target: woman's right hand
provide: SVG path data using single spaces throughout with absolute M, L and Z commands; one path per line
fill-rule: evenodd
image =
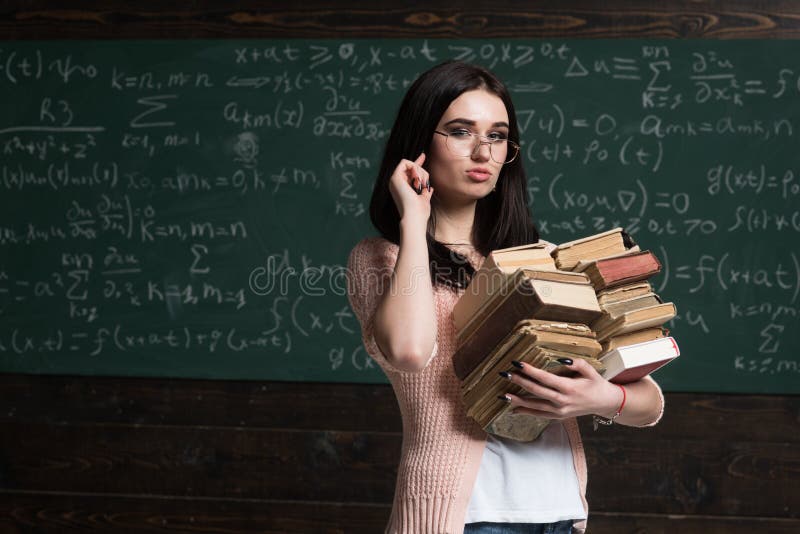
M 402 159 L 390 177 L 389 186 L 390 192 L 397 208 L 401 219 L 417 221 L 426 225 L 430 215 L 431 207 L 430 203 L 434 188 L 430 186 L 428 172 L 422 166 L 425 160 L 425 154 L 421 153 L 419 157 L 414 161 Z

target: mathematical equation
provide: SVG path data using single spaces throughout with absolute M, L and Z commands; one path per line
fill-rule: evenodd
M 347 303 L 345 257 L 359 238 L 375 233 L 368 216 L 371 194 L 400 101 L 419 73 L 448 58 L 474 62 L 492 69 L 506 84 L 514 101 L 528 205 L 542 238 L 560 243 L 622 225 L 643 249 L 653 250 L 663 265 L 653 287 L 680 311 L 670 324 L 687 356 L 675 368 L 675 384 L 702 387 L 692 354 L 703 350 L 746 390 L 754 377 L 773 381 L 796 375 L 800 362 L 794 322 L 800 309 L 800 177 L 794 148 L 800 119 L 800 69 L 789 59 L 796 56 L 796 43 L 772 41 L 755 48 L 734 42 L 435 40 L 390 40 L 180 41 L 167 49 L 152 42 L 17 42 L 0 45 L 0 93 L 9 105 L 0 125 L 0 356 L 15 369 L 36 370 L 34 360 L 81 354 L 125 361 L 126 355 L 153 352 L 178 363 L 194 354 L 248 354 L 269 378 L 269 365 L 321 369 L 335 377 L 382 376 L 361 345 L 360 328 Z

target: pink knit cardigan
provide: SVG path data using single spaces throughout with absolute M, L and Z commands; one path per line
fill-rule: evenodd
M 453 306 L 464 291 L 434 287 L 437 324 L 437 340 L 428 364 L 420 372 L 407 372 L 394 368 L 379 350 L 373 337 L 373 318 L 381 296 L 387 289 L 400 247 L 382 238 L 376 237 L 363 239 L 351 251 L 348 263 L 348 294 L 351 305 L 362 327 L 362 336 L 366 351 L 381 366 L 392 385 L 401 411 L 403 432 L 401 455 L 391 516 L 386 534 L 462 534 L 466 512 L 485 446 L 486 434 L 478 424 L 466 416 L 460 393 L 460 383 L 453 371 L 452 356 L 456 348 L 455 328 L 451 317 Z M 563 421 L 571 446 L 583 504 L 588 513 L 586 497 L 587 467 L 583 446 L 576 418 Z M 469 259 L 478 269 L 484 258 L 476 253 Z M 575 532 L 584 533 L 586 521 L 575 523 Z M 662 414 L 664 400 L 659 388 Z

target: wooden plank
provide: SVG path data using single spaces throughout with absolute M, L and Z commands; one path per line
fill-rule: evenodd
M 160 427 L 132 425 L 94 425 L 66 426 L 24 423 L 5 423 L 0 434 L 0 490 L 79 492 L 169 496 L 223 497 L 377 503 L 391 503 L 400 451 L 400 436 L 396 434 L 319 431 L 282 431 L 214 428 Z
M 202 425 L 224 427 L 319 429 L 329 430 L 401 432 L 400 413 L 391 387 L 386 385 L 195 380 L 150 378 L 76 377 L 0 374 L 0 421 L 83 424 L 88 423 L 125 423 L 155 425 Z M 656 428 L 640 429 L 618 426 L 593 432 L 588 418 L 580 419 L 585 439 L 617 439 L 656 443 L 669 439 L 725 439 L 729 441 L 752 441 L 754 428 L 758 429 L 758 439 L 766 441 L 800 443 L 797 416 L 800 411 L 800 396 L 735 395 L 666 393 L 666 415 Z
M 86 532 L 123 534 L 156 533 L 191 533 L 262 534 L 271 533 L 372 534 L 382 531 L 390 515 L 390 505 L 382 505 L 258 500 L 177 498 L 155 498 L 70 494 L 49 494 L 0 492 L 0 534 L 35 532 L 39 534 L 61 534 L 65 532 Z
M 650 443 L 643 445 L 630 441 L 596 440 L 586 443 L 589 476 L 588 499 L 596 511 L 614 511 L 647 512 L 671 514 L 708 514 L 800 518 L 800 452 L 794 444 L 751 442 L 733 442 L 722 440 L 671 440 L 660 444 Z
M 181 425 L 199 425 L 227 427 L 363 430 L 387 432 L 401 432 L 401 424 L 398 406 L 390 386 L 385 385 L 236 381 L 142 378 L 91 377 L 82 376 L 68 377 L 40 375 L 0 374 L 0 421 L 50 422 L 59 424 L 118 423 Z
M 728 516 L 635 514 L 631 513 L 591 513 L 587 530 L 593 534 L 750 534 L 759 533 L 782 534 L 794 534 L 800 531 L 800 520 L 765 517 L 761 518 Z
M 754 429 L 758 430 L 757 439 L 766 441 L 799 443 L 800 439 L 797 415 L 800 411 L 800 395 L 749 395 L 686 393 L 665 393 L 665 415 L 656 426 L 644 429 L 620 426 L 593 431 L 590 418 L 580 419 L 582 434 L 585 439 L 601 439 L 646 440 L 658 442 L 667 439 L 723 439 L 729 441 L 751 441 L 754 437 Z
M 12 490 L 215 497 L 223 497 L 387 503 L 392 499 L 401 436 L 389 433 L 293 431 L 112 425 L 61 426 L 30 423 L 4 423 L 0 443 L 0 489 Z M 649 513 L 763 516 L 796 518 L 800 512 L 800 450 L 794 444 L 689 440 L 672 440 L 657 444 L 605 439 L 587 442 L 587 461 L 589 465 L 589 499 L 594 510 Z
M 423 7 L 396 0 L 366 4 L 352 0 L 340 2 L 333 9 L 327 1 L 304 2 L 302 6 L 288 5 L 284 2 L 248 0 L 227 6 L 207 1 L 187 3 L 147 2 L 127 3 L 120 0 L 83 2 L 78 10 L 72 3 L 18 0 L 5 2 L 0 10 L 0 35 L 3 39 L 224 38 L 355 38 L 520 38 L 721 38 L 798 38 L 800 6 L 790 0 L 768 2 L 749 0 L 707 3 L 683 0 L 645 5 L 632 0 L 542 2 L 531 4 L 500 0 L 488 7 L 477 5 L 471 7 L 439 0 L 427 1 Z
M 346 504 L 319 502 L 186 498 L 158 499 L 137 497 L 70 494 L 51 494 L 0 492 L 0 534 L 29 532 L 61 534 L 66 531 L 122 534 L 131 533 L 203 533 L 252 534 L 256 533 L 371 534 L 382 531 L 389 517 L 390 505 Z M 794 519 L 711 516 L 671 516 L 652 514 L 612 513 L 592 513 L 589 520 L 590 533 L 595 534 L 750 534 L 754 533 L 791 534 L 800 531 L 800 520 Z

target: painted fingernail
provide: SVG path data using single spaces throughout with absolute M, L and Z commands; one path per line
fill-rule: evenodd
M 520 362 L 516 360 L 514 360 L 510 363 L 516 367 L 520 369 L 523 369 L 523 364 Z
M 430 187 L 430 180 L 428 180 L 427 179 L 426 186 L 428 190 L 429 192 L 431 188 Z
M 558 358 L 557 361 L 565 365 L 571 365 L 573 364 L 573 360 L 568 358 Z
M 500 376 L 506 379 L 511 379 L 512 374 L 506 371 L 502 371 L 498 373 Z
M 505 401 L 506 403 L 510 403 L 511 401 L 510 397 L 509 397 L 506 395 L 498 395 L 497 399 Z

